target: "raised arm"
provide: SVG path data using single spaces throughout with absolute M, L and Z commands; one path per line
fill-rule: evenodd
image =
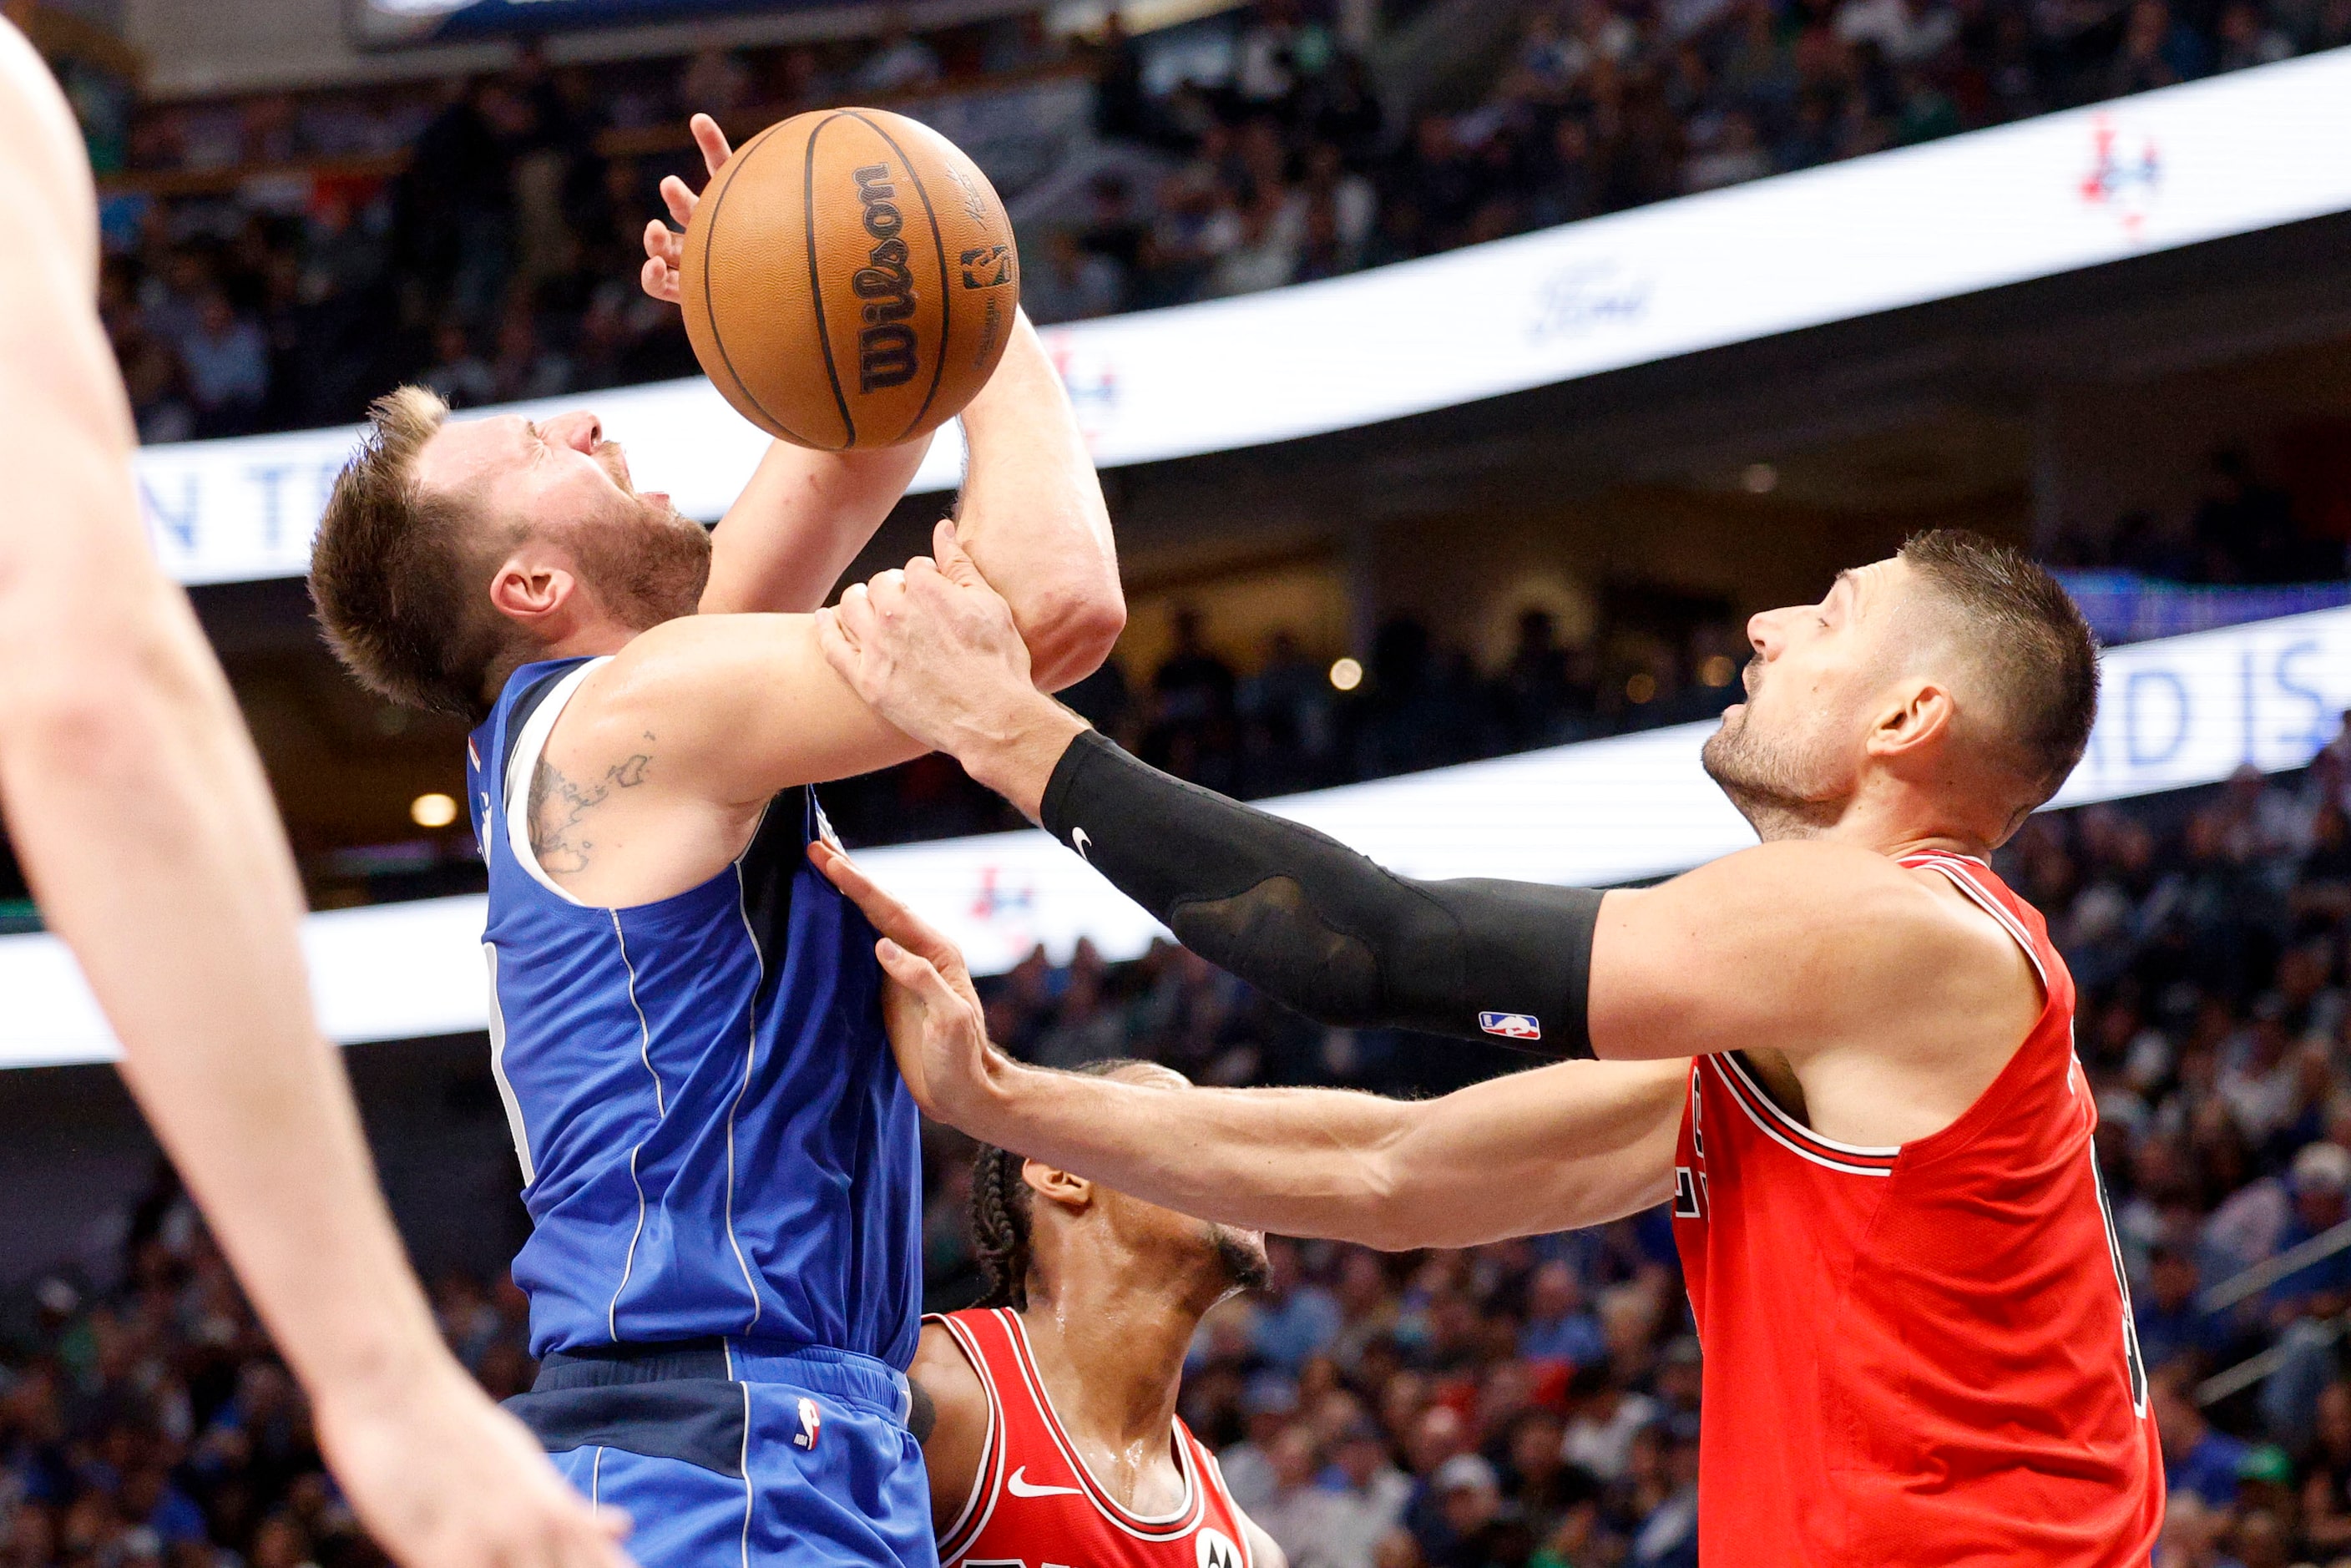
M 93 193 L 67 106 L 19 32 L 0 19 L 0 208 L 26 218 L 0 253 L 0 464 L 12 493 L 0 516 L 0 789 L 11 836 L 50 927 L 69 945 L 125 1051 L 124 1074 L 315 1406 L 325 1453 L 367 1527 L 397 1560 L 411 1565 L 618 1564 L 619 1552 L 517 1423 L 493 1406 L 444 1348 L 383 1206 L 340 1061 L 316 1030 L 296 933 L 302 896 L 259 763 L 185 598 L 161 572 L 141 534 L 130 462 L 135 441 L 126 399 L 94 310 L 97 236 Z
M 709 578 L 698 608 L 703 613 L 812 612 L 829 598 L 839 578 L 872 537 L 914 476 L 930 444 L 928 437 L 897 446 L 832 453 L 773 441 L 750 480 L 715 530 Z M 654 218 L 646 225 L 641 285 L 648 295 L 673 304 L 678 301 L 682 235 Z M 711 115 L 696 113 L 688 124 L 710 175 L 716 175 L 733 154 L 726 137 Z M 674 174 L 662 181 L 659 192 L 672 218 L 682 228 L 690 222 L 699 197 Z
M 1098 479 L 1061 382 L 1026 313 L 1018 316 L 1005 355 L 987 384 L 961 415 L 968 462 L 958 513 L 964 544 L 1006 598 L 1031 653 L 1039 686 L 1050 692 L 1075 683 L 1099 667 L 1124 625 L 1124 610 L 1110 524 Z M 776 442 L 715 534 L 711 577 L 700 606 L 704 612 L 813 611 L 905 491 L 928 448 L 928 438 L 896 447 L 826 454 Z M 677 301 L 683 236 L 655 219 L 645 229 L 642 286 L 655 298 Z M 689 126 L 714 176 L 732 154 L 723 131 L 709 115 L 695 114 Z M 682 228 L 689 223 L 699 197 L 674 175 L 660 189 L 672 218 Z
M 1029 656 L 1031 681 L 1040 691 L 1060 691 L 1093 673 L 1108 655 L 1124 625 L 1125 611 L 1111 528 L 1099 480 L 1058 371 L 1023 311 L 996 373 L 962 415 L 969 463 L 956 519 L 960 546 L 1006 600 Z
M 884 934 L 878 952 L 893 985 L 884 1009 L 903 1071 L 927 1112 L 976 1135 L 1188 1215 L 1287 1234 L 1336 1238 L 1390 1249 L 1465 1245 L 1603 1222 L 1646 1207 L 1670 1193 L 1673 1147 L 1689 1074 L 1687 1062 L 1566 1062 L 1489 1082 L 1430 1102 L 1407 1103 L 1334 1090 L 1176 1088 L 1041 1071 L 1015 1063 L 987 1042 L 982 1012 L 956 949 L 838 852 L 820 843 L 810 855 Z

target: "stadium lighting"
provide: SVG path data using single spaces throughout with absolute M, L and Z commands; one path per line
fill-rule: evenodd
M 429 829 L 444 828 L 455 821 L 458 813 L 457 801 L 448 794 L 440 792 L 428 792 L 416 797 L 411 803 L 409 812 L 412 821 L 418 826 Z
M 1343 656 L 1331 664 L 1328 675 L 1331 685 L 1340 692 L 1352 692 L 1360 685 L 1364 675 L 1363 665 L 1354 658 Z

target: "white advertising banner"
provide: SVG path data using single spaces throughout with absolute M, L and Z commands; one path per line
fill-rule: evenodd
M 1326 433 L 2351 209 L 2351 162 L 2323 151 L 2351 145 L 2351 50 L 2337 50 L 1342 277 L 1233 299 L 1106 319 L 1050 330 L 1047 337 L 1099 463 L 1106 466 L 1180 457 Z M 155 548 L 182 580 L 195 583 L 301 574 L 325 490 L 353 441 L 349 428 L 145 448 L 138 464 Z M 554 406 L 593 405 L 629 450 L 639 482 L 707 521 L 723 513 L 765 444 L 699 379 L 586 395 Z M 961 468 L 956 436 L 943 434 L 916 486 L 950 487 Z
M 1608 885 L 1674 873 L 1753 842 L 1751 834 L 1700 770 L 1698 753 L 1712 724 L 1694 724 L 1301 795 L 1265 803 L 1415 877 L 1495 876 L 1572 885 Z M 2055 803 L 2068 807 L 2214 782 L 2246 765 L 2272 772 L 2301 767 L 2335 734 L 2351 702 L 2351 608 L 2113 649 L 2104 657 L 2105 698 L 2089 751 Z M 977 973 L 1002 973 L 1040 943 L 1060 960 L 1083 937 L 1113 960 L 1142 953 L 1160 928 L 1075 856 L 1038 831 L 866 850 L 860 861 L 962 946 Z M 484 900 L 476 895 L 312 915 L 304 932 L 321 1024 L 344 1043 L 422 1037 L 485 1028 Z M 116 1048 L 68 953 L 53 936 L 0 937 L 0 1068 L 110 1060 Z

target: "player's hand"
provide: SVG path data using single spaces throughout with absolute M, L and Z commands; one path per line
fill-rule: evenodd
M 866 704 L 909 737 L 960 758 L 983 734 L 1003 734 L 1003 716 L 1035 698 L 1029 653 L 1006 601 L 985 580 L 959 545 L 953 522 L 942 520 L 935 530 L 935 559 L 921 557 L 845 591 L 837 605 L 817 612 L 819 643 L 829 663 Z
M 369 1533 L 402 1568 L 631 1568 L 620 1543 L 630 1529 L 625 1513 L 594 1507 L 566 1485 L 524 1427 L 494 1403 L 436 1344 L 432 1366 L 423 1375 L 389 1379 L 378 1390 L 329 1389 L 315 1409 L 319 1443 L 330 1468 Z
M 656 219 L 648 222 L 643 240 L 647 259 L 641 271 L 641 285 L 651 297 L 675 304 L 679 298 L 683 235 Z M 726 137 L 711 115 L 697 112 L 689 120 L 690 131 L 702 153 L 708 175 L 716 176 L 733 154 Z M 674 175 L 663 178 L 659 190 L 670 215 L 681 231 L 687 226 L 700 197 Z
M 987 1040 L 985 1015 L 963 956 L 952 942 L 864 874 L 845 853 L 820 839 L 809 845 L 810 859 L 860 909 L 881 935 L 875 952 L 887 977 L 883 1002 L 884 1020 L 899 1067 L 918 1105 L 933 1117 L 985 1137 L 986 1107 L 992 1096 L 995 1077 L 1011 1065 Z

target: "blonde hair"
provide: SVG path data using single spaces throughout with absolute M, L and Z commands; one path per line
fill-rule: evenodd
M 318 620 L 334 653 L 366 687 L 394 702 L 478 721 L 488 712 L 493 675 L 501 679 L 528 656 L 520 633 L 492 608 L 475 578 L 495 541 L 482 538 L 478 509 L 466 497 L 423 491 L 414 472 L 418 455 L 446 421 L 449 408 L 424 387 L 402 386 L 372 403 L 359 449 L 336 479 L 315 540 L 308 581 Z

